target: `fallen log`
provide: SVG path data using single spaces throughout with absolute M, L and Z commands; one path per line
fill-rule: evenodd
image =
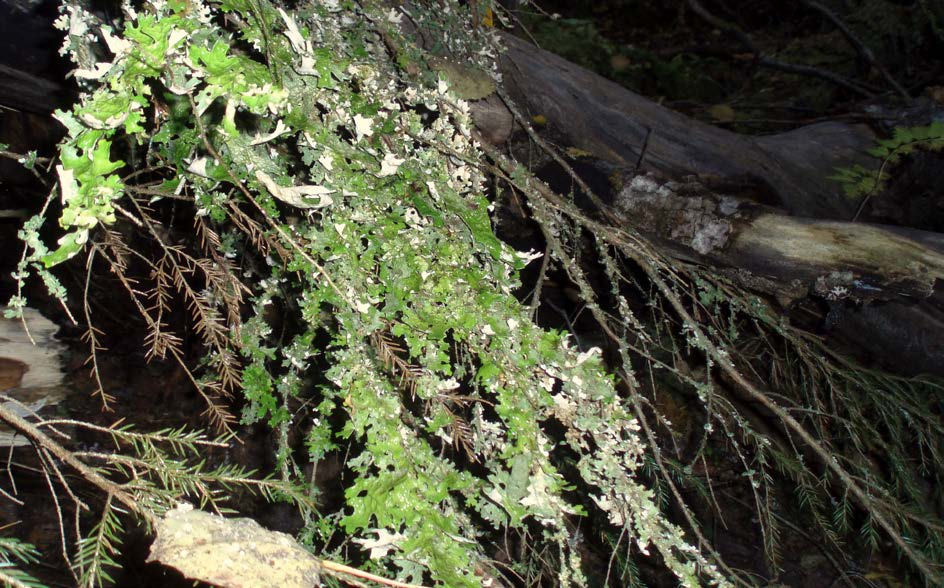
M 936 281 L 944 277 L 944 237 L 937 233 L 896 227 L 795 217 L 708 189 L 696 182 L 659 182 L 650 176 L 636 176 L 615 196 L 614 209 L 626 225 L 665 245 L 678 256 L 709 265 L 740 270 L 743 284 L 776 295 L 785 308 L 808 293 L 832 300 L 852 298 L 858 301 L 889 300 L 903 296 L 920 299 L 929 297 L 934 291 Z M 744 272 L 766 278 L 763 282 L 753 281 Z
M 851 218 L 856 206 L 841 193 L 837 183 L 823 181 L 839 166 L 857 163 L 866 167 L 873 163 L 862 153 L 874 144 L 876 136 L 869 126 L 861 123 L 825 122 L 766 137 L 740 135 L 690 118 L 666 108 L 596 74 L 514 37 L 505 36 L 508 50 L 502 61 L 503 80 L 513 98 L 531 116 L 544 116 L 549 132 L 562 141 L 618 167 L 656 173 L 665 178 L 692 176 L 733 181 L 754 186 L 759 200 L 779 206 L 792 214 L 821 218 Z
M 944 322 L 937 287 L 944 274 L 944 237 L 938 233 L 892 226 L 848 222 L 857 207 L 829 177 L 840 167 L 876 165 L 865 153 L 877 141 L 877 132 L 863 122 L 824 122 L 765 137 L 743 136 L 678 114 L 574 64 L 516 38 L 506 36 L 507 53 L 502 58 L 503 85 L 525 115 L 541 122 L 539 133 L 562 147 L 574 147 L 580 155 L 579 168 L 604 179 L 600 196 L 612 209 L 605 215 L 624 227 L 641 232 L 672 257 L 711 266 L 735 278 L 741 285 L 772 296 L 787 310 L 797 301 L 811 296 L 824 302 L 821 330 L 850 345 L 853 355 L 885 359 L 884 366 L 905 374 L 928 373 L 944 376 Z M 915 125 L 935 111 L 923 102 L 895 113 L 874 107 L 878 119 Z M 489 104 L 490 117 L 477 120 L 484 136 L 505 137 L 495 120 L 507 125 L 507 119 L 494 114 L 494 101 Z

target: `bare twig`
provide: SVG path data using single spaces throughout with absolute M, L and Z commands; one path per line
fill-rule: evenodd
M 59 527 L 60 549 L 61 555 L 69 570 L 74 566 L 71 560 L 70 561 L 66 540 L 66 534 L 62 510 L 56 490 L 49 474 L 49 469 L 54 469 L 59 476 L 62 483 L 66 483 L 61 479 L 61 474 L 46 450 L 37 447 L 36 450 L 42 464 L 43 462 L 42 472 L 53 503 L 53 510 L 55 511 Z
M 845 88 L 864 97 L 872 97 L 874 93 L 864 83 L 848 79 L 838 74 L 816 67 L 785 62 L 768 57 L 758 48 L 749 35 L 735 25 L 724 20 L 714 15 L 704 8 L 698 0 L 688 0 L 688 4 L 692 10 L 710 24 L 736 37 L 754 56 L 753 61 L 756 65 L 778 70 L 822 79 Z
M 100 397 L 102 404 L 102 410 L 111 411 L 110 403 L 116 399 L 106 392 L 102 382 L 98 362 L 98 352 L 105 350 L 98 342 L 98 331 L 94 326 L 91 319 L 91 311 L 88 297 L 93 265 L 97 249 L 91 248 L 86 265 L 86 277 L 83 295 L 83 309 L 87 326 L 86 337 L 88 341 L 90 354 L 85 364 L 91 364 L 91 373 L 95 379 L 97 387 L 92 395 Z
M 359 578 L 394 588 L 424 588 L 423 586 L 391 580 L 354 568 L 328 560 L 321 560 L 321 565 L 323 570 L 345 582 L 345 577 L 350 577 Z
M 12 152 L 5 150 L 0 150 L 0 157 L 13 160 L 19 163 L 29 170 L 40 183 L 44 185 L 47 184 L 46 180 L 35 168 L 35 166 L 28 167 L 24 164 L 24 160 L 28 159 L 26 155 Z M 51 159 L 43 157 L 36 157 L 34 161 L 36 163 L 47 164 L 51 162 Z
M 137 514 L 151 524 L 157 521 L 154 514 L 139 504 L 135 498 L 118 485 L 103 476 L 95 470 L 74 456 L 73 453 L 55 441 L 43 432 L 34 424 L 24 419 L 0 402 L 0 419 L 17 431 L 22 434 L 35 444 L 75 470 L 87 481 L 109 496 L 112 496 L 133 512 Z M 0 397 L 6 399 L 4 395 Z
M 906 99 L 910 99 L 910 96 L 906 89 L 897 82 L 884 65 L 875 58 L 874 54 L 869 47 L 864 44 L 838 16 L 830 9 L 818 1 L 812 0 L 802 0 L 803 4 L 819 12 L 832 23 L 843 35 L 856 51 L 860 57 L 877 69 L 889 84 L 900 96 Z
M 532 296 L 531 305 L 531 309 L 532 317 L 536 319 L 541 302 L 541 293 L 546 274 L 549 264 L 550 249 L 546 246 Z

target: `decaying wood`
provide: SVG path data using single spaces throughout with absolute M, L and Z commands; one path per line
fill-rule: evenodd
M 675 178 L 692 175 L 707 178 L 723 178 L 753 185 L 764 200 L 775 204 L 794 214 L 822 218 L 850 218 L 855 205 L 842 195 L 837 184 L 823 180 L 841 165 L 872 163 L 861 154 L 875 143 L 875 134 L 866 124 L 826 122 L 767 137 L 752 137 L 727 131 L 687 117 L 636 94 L 596 74 L 509 35 L 505 40 L 509 49 L 501 62 L 505 84 L 517 102 L 532 116 L 543 115 L 549 131 L 563 142 L 619 167 L 655 172 L 664 177 Z
M 944 374 L 944 306 L 936 289 L 944 277 L 944 237 L 937 233 L 897 227 L 849 222 L 858 204 L 841 193 L 839 185 L 828 179 L 840 167 L 876 165 L 864 152 L 874 145 L 878 134 L 868 125 L 857 122 L 824 122 L 765 137 L 742 136 L 683 116 L 550 53 L 508 35 L 502 65 L 505 88 L 525 114 L 543 122 L 539 131 L 560 146 L 578 148 L 582 166 L 609 181 L 607 198 L 622 224 L 646 235 L 670 256 L 713 266 L 752 289 L 772 295 L 787 309 L 793 302 L 811 295 L 827 303 L 830 334 L 853 344 L 862 355 L 888 358 L 898 372 Z M 923 104 L 894 113 L 874 107 L 875 118 L 902 124 L 925 124 L 934 107 Z M 507 120 L 494 116 L 476 122 L 488 137 L 490 120 Z
M 22 417 L 30 416 L 45 408 L 54 407 L 65 398 L 64 375 L 60 359 L 65 347 L 54 337 L 59 327 L 32 308 L 23 308 L 23 321 L 0 317 L 0 393 L 3 397 L 0 406 Z M 29 445 L 30 439 L 0 424 L 0 447 Z
M 655 240 L 661 241 L 678 256 L 721 267 L 733 268 L 767 278 L 765 282 L 747 282 L 749 286 L 776 295 L 786 307 L 794 300 L 812 293 L 830 299 L 887 300 L 905 296 L 922 299 L 932 295 L 936 280 L 944 278 L 944 239 L 938 233 L 884 226 L 795 217 L 730 196 L 707 190 L 698 183 L 658 182 L 650 176 L 635 176 L 616 196 L 615 207 L 624 222 Z

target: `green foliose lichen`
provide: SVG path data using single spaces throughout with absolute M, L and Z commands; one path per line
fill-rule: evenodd
M 538 256 L 515 251 L 493 235 L 485 193 L 484 156 L 472 138 L 468 104 L 453 91 L 454 73 L 428 86 L 416 84 L 390 46 L 408 46 L 395 26 L 404 13 L 369 2 L 327 1 L 303 5 L 291 13 L 264 0 L 150 2 L 137 12 L 126 6 L 124 30 L 114 33 L 96 25 L 89 14 L 72 10 L 71 23 L 86 17 L 90 31 L 107 42 L 113 58 L 84 71 L 88 90 L 74 110 L 57 114 L 68 130 L 58 170 L 64 207 L 59 223 L 67 233 L 52 252 L 35 243 L 27 264 L 55 265 L 77 255 L 102 226 L 114 225 L 120 211 L 136 217 L 137 205 L 169 198 L 188 201 L 196 219 L 208 219 L 225 238 L 218 246 L 219 256 L 246 256 L 253 300 L 228 344 L 242 359 L 243 420 L 285 429 L 296 418 L 307 422 L 307 450 L 314 461 L 346 444 L 351 481 L 344 490 L 344 508 L 311 523 L 305 534 L 318 549 L 340 532 L 366 545 L 375 534 L 388 538 L 383 549 L 371 550 L 378 568 L 413 583 L 431 579 L 445 586 L 482 586 L 489 557 L 483 539 L 508 529 L 537 529 L 557 551 L 560 585 L 587 583 L 579 554 L 573 548 L 573 521 L 591 509 L 601 510 L 615 527 L 628 527 L 641 547 L 653 543 L 685 584 L 719 576 L 659 512 L 650 493 L 634 479 L 643 451 L 632 413 L 615 391 L 597 350 L 575 349 L 566 334 L 539 329 L 514 295 L 518 272 Z M 460 3 L 444 2 L 435 16 L 452 24 L 448 50 L 478 57 L 480 73 L 493 69 L 494 47 L 473 30 Z M 298 325 L 289 343 L 278 344 L 264 316 L 275 300 Z M 551 453 L 563 442 L 577 457 L 578 479 L 568 479 Z M 117 155 L 119 141 L 132 141 L 147 154 L 131 166 Z M 151 165 L 159 179 L 144 189 L 129 173 Z M 483 73 L 470 99 L 492 92 L 494 81 Z M 311 365 L 327 365 L 321 385 L 312 386 Z M 566 428 L 566 442 L 550 437 L 548 424 Z M 289 409 L 292 398 L 309 399 L 301 413 Z M 591 493 L 580 498 L 567 491 L 578 483 Z M 281 451 L 279 461 L 289 473 L 290 451 Z

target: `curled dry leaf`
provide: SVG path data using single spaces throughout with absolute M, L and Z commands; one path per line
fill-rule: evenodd
M 333 199 L 328 195 L 336 191 L 319 185 L 307 185 L 287 187 L 280 186 L 269 176 L 261 171 L 256 171 L 256 177 L 274 197 L 288 204 L 302 209 L 321 208 L 332 204 Z M 309 199 L 317 197 L 318 201 L 314 202 Z

